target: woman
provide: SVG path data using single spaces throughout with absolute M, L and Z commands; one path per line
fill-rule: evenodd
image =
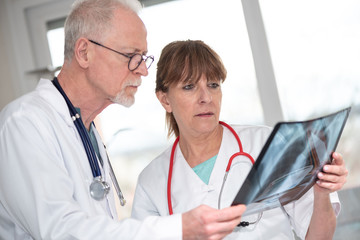
M 163 50 L 158 63 L 156 86 L 156 94 L 160 102 L 166 111 L 166 118 L 169 129 L 169 136 L 173 134 L 178 138 L 172 146 L 155 159 L 144 169 L 139 178 L 134 200 L 132 216 L 136 218 L 142 219 L 149 215 L 168 215 L 174 213 L 184 212 L 202 204 L 222 208 L 230 205 L 252 165 L 251 158 L 243 155 L 233 160 L 228 178 L 224 187 L 222 185 L 229 158 L 240 148 L 235 136 L 240 138 L 244 152 L 249 153 L 255 160 L 271 131 L 269 127 L 259 126 L 235 126 L 231 127 L 219 121 L 222 95 L 221 84 L 226 79 L 226 71 L 218 55 L 208 46 L 201 41 L 187 41 L 171 42 Z M 302 239 L 330 239 L 334 232 L 336 224 L 336 216 L 340 209 L 340 203 L 335 191 L 340 189 L 346 180 L 347 171 L 340 154 L 333 154 L 334 163 L 325 167 L 326 173 L 320 174 L 318 183 L 300 199 L 281 208 L 277 208 L 241 218 L 251 224 L 246 227 L 238 227 L 228 238 L 237 239 L 294 239 L 294 233 Z

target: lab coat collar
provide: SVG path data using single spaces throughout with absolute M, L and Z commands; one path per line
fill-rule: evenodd
M 224 176 L 228 162 L 229 159 L 231 155 L 227 154 L 228 153 L 233 153 L 237 152 L 239 148 L 238 147 L 236 140 L 232 133 L 226 127 L 222 126 L 223 128 L 223 134 L 220 148 L 218 154 L 216 162 L 214 166 L 214 169 L 218 169 L 217 171 L 213 171 L 211 175 L 209 180 L 209 184 L 215 185 L 218 190 L 221 186 L 222 180 Z
M 70 116 L 69 110 L 68 108 L 65 100 L 61 94 L 52 83 L 52 81 L 48 79 L 43 79 L 42 77 L 39 82 L 36 88 L 36 89 L 39 93 L 39 96 L 43 98 L 63 119 L 69 127 L 71 127 L 75 128 L 75 126 Z

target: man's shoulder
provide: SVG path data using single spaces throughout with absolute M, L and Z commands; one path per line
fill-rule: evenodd
M 8 118 L 12 117 L 13 116 L 25 115 L 27 111 L 28 112 L 32 111 L 35 109 L 39 108 L 38 99 L 37 93 L 34 91 L 31 92 L 26 94 L 14 100 L 6 105 L 2 110 L 0 114 L 0 116 L 1 122 Z
M 2 127 L 7 124 L 11 124 L 25 122 L 32 122 L 35 124 L 38 122 L 42 122 L 46 120 L 51 116 L 54 115 L 55 108 L 50 104 L 48 100 L 42 95 L 44 91 L 40 89 L 38 84 L 37 89 L 25 94 L 22 96 L 14 100 L 5 106 L 0 113 L 0 126 Z

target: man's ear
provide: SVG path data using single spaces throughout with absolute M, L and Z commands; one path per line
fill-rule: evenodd
M 170 104 L 168 100 L 167 93 L 166 93 L 162 91 L 158 91 L 157 90 L 156 95 L 159 101 L 166 111 L 170 113 L 172 112 L 172 109 Z
M 76 41 L 74 49 L 74 56 L 79 65 L 83 68 L 87 68 L 89 65 L 89 41 L 85 38 L 80 38 Z

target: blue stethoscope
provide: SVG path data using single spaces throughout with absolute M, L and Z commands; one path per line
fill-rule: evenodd
M 90 194 L 92 198 L 99 201 L 105 198 L 105 196 L 109 193 L 110 189 L 110 185 L 103 179 L 100 168 L 94 148 L 92 144 L 88 133 L 81 119 L 80 115 L 70 101 L 60 85 L 56 76 L 53 81 L 52 81 L 54 85 L 64 98 L 69 109 L 70 115 L 79 134 L 85 149 L 89 162 L 93 176 L 93 180 L 89 187 L 90 191 Z M 115 188 L 120 201 L 121 206 L 124 206 L 126 202 L 119 186 L 115 175 L 110 162 L 108 159 L 108 161 L 110 172 L 110 176 Z M 92 123 L 93 127 L 94 125 L 93 121 Z
M 229 172 L 232 164 L 233 159 L 238 156 L 243 156 L 247 157 L 250 161 L 252 165 L 253 165 L 255 161 L 254 160 L 252 156 L 248 153 L 244 152 L 243 149 L 241 141 L 238 135 L 232 127 L 224 122 L 220 121 L 219 122 L 219 123 L 229 129 L 233 135 L 235 137 L 239 147 L 239 152 L 234 153 L 229 159 L 223 180 L 219 196 L 218 203 L 218 207 L 220 210 L 220 204 L 222 192 Z M 171 198 L 171 186 L 173 167 L 175 151 L 177 145 L 179 141 L 179 137 L 177 137 L 173 144 L 171 153 L 170 157 L 169 170 L 168 176 L 167 191 L 167 197 L 169 214 L 172 215 L 173 213 L 172 203 Z M 261 213 L 256 221 L 253 222 L 249 222 L 243 221 L 238 225 L 244 227 L 245 227 L 251 224 L 255 224 L 256 223 L 261 219 L 262 215 L 262 213 Z

